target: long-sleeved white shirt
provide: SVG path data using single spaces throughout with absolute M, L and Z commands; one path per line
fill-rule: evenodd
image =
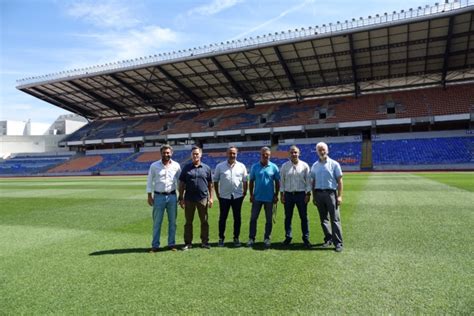
M 311 183 L 310 170 L 309 166 L 306 162 L 299 160 L 296 165 L 290 160 L 283 164 L 280 170 L 281 179 L 280 192 L 307 192 L 305 193 L 311 192 Z
M 247 182 L 247 171 L 245 165 L 237 161 L 233 165 L 229 165 L 228 161 L 224 161 L 217 165 L 214 173 L 213 181 L 218 183 L 219 187 L 219 197 L 226 199 L 231 199 L 232 195 L 235 198 L 239 198 L 243 196 L 243 182 Z
M 172 160 L 170 162 L 167 166 L 164 166 L 161 160 L 159 160 L 151 164 L 148 174 L 147 181 L 147 193 L 156 192 L 169 192 L 173 191 L 177 189 L 178 181 L 181 171 L 180 164 Z

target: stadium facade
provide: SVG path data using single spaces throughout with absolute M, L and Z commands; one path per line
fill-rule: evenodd
M 474 169 L 474 140 L 472 132 L 474 114 L 474 3 L 470 1 L 455 1 L 325 25 L 281 32 L 181 51 L 19 80 L 18 89 L 33 96 L 87 118 L 90 123 L 63 139 L 59 144 L 74 153 L 63 160 L 35 170 L 21 167 L 21 159 L 16 171 L 1 167 L 2 174 L 71 174 L 144 173 L 152 161 L 159 158 L 158 145 L 166 142 L 176 146 L 175 158 L 183 162 L 188 159 L 190 145 L 197 144 L 206 149 L 204 159 L 212 165 L 223 159 L 222 151 L 230 142 L 242 148 L 241 157 L 247 164 L 258 160 L 256 149 L 263 145 L 273 146 L 277 163 L 286 159 L 286 149 L 291 144 L 299 144 L 307 154 L 304 159 L 314 161 L 314 143 L 321 140 L 328 141 L 333 156 L 348 170 L 457 169 Z

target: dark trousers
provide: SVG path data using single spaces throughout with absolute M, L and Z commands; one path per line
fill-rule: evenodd
M 319 213 L 321 226 L 324 234 L 324 242 L 332 241 L 335 246 L 342 245 L 343 241 L 342 236 L 342 228 L 341 224 L 339 207 L 337 205 L 336 191 L 324 190 L 326 191 L 316 191 L 316 195 L 315 200 L 317 208 Z
M 219 198 L 220 215 L 219 216 L 219 239 L 225 239 L 226 222 L 231 207 L 232 211 L 234 223 L 233 238 L 238 239 L 240 234 L 241 224 L 241 209 L 244 197 L 234 199 L 234 198 L 229 199 Z
M 205 199 L 201 201 L 185 201 L 185 215 L 184 236 L 184 240 L 185 244 L 192 244 L 193 236 L 193 221 L 196 208 L 200 219 L 201 227 L 201 243 L 208 243 L 209 239 L 208 209 L 208 203 L 207 199 Z
M 252 204 L 251 213 L 250 225 L 249 230 L 249 239 L 255 239 L 257 228 L 256 229 L 257 224 L 257 220 L 259 216 L 262 206 L 264 206 L 266 221 L 265 228 L 264 239 L 270 239 L 271 234 L 272 230 L 272 224 L 273 206 L 273 202 L 254 201 Z
M 298 192 L 294 193 L 286 192 L 284 193 L 285 201 L 284 205 L 285 211 L 285 237 L 291 239 L 292 237 L 292 220 L 294 208 L 296 206 L 298 210 L 299 215 L 301 222 L 302 237 L 303 241 L 309 240 L 309 232 L 307 210 L 307 203 L 304 202 L 306 194 L 305 192 Z

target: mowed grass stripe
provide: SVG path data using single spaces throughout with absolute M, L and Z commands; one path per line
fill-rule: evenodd
M 138 313 L 187 314 L 191 313 L 220 314 L 250 313 L 255 314 L 297 313 L 301 314 L 368 313 L 467 313 L 473 309 L 468 287 L 472 282 L 470 256 L 458 249 L 466 249 L 448 239 L 440 250 L 429 244 L 417 248 L 410 235 L 417 235 L 421 241 L 430 230 L 426 229 L 417 234 L 408 232 L 405 225 L 399 230 L 390 226 L 421 219 L 404 210 L 410 203 L 401 187 L 410 184 L 411 189 L 435 197 L 442 189 L 431 192 L 421 183 L 415 184 L 414 180 L 432 182 L 412 175 L 377 175 L 347 174 L 345 198 L 342 213 L 346 249 L 342 254 L 316 249 L 307 252 L 297 245 L 286 249 L 275 243 L 273 250 L 216 248 L 210 250 L 196 249 L 186 252 L 164 252 L 153 255 L 146 253 L 151 231 L 150 209 L 146 204 L 144 190 L 102 190 L 106 200 L 84 198 L 82 202 L 76 199 L 4 199 L 0 202 L 15 200 L 10 206 L 21 205 L 19 213 L 0 211 L 0 222 L 7 218 L 13 228 L 19 224 L 19 236 L 28 231 L 29 223 L 39 230 L 45 228 L 45 241 L 50 229 L 78 231 L 87 230 L 83 234 L 56 239 L 6 256 L 0 265 L 1 274 L 0 301 L 3 310 L 8 313 Z M 322 239 L 315 208 L 310 206 L 311 239 L 315 243 Z M 283 240 L 283 208 L 280 204 L 277 224 L 274 229 L 273 242 Z M 217 205 L 210 211 L 211 241 L 217 241 Z M 244 202 L 242 240 L 248 235 L 249 203 Z M 299 218 L 294 215 L 294 242 L 300 242 Z M 183 215 L 179 212 L 177 242 L 182 242 Z M 438 218 L 463 230 L 471 228 L 469 222 L 460 227 L 457 220 Z M 261 239 L 264 221 L 261 214 L 257 237 Z M 130 196 L 143 194 L 143 202 L 127 200 Z M 418 202 L 414 209 L 427 213 L 428 208 Z M 438 208 L 428 226 L 437 224 Z M 166 242 L 166 224 L 165 220 L 162 243 Z M 387 192 L 400 197 L 388 200 Z M 231 223 L 229 219 L 227 235 L 231 236 Z M 380 236 L 375 244 L 371 236 Z M 466 272 L 459 275 L 456 266 Z M 199 234 L 197 217 L 195 235 Z M 386 205 L 378 202 L 387 199 Z M 430 186 L 436 190 L 438 184 Z
M 469 191 L 474 192 L 474 172 L 449 172 L 429 173 L 423 172 L 421 173 L 416 173 L 416 175 L 451 186 Z
M 473 243 L 472 231 L 474 194 L 409 174 L 372 174 L 353 217 L 352 224 L 355 229 L 352 238 L 357 241 L 350 247 L 357 253 L 353 262 L 365 267 L 361 272 L 365 291 L 374 292 L 385 305 L 385 312 L 394 311 L 405 313 L 464 313 L 472 309 L 473 301 L 469 293 L 474 282 L 472 272 L 474 267 L 472 263 Z M 372 311 L 384 312 L 380 305 L 374 305 Z

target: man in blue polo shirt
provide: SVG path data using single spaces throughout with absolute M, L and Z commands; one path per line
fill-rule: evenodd
M 250 201 L 252 204 L 249 234 L 249 240 L 247 244 L 248 247 L 252 247 L 255 242 L 257 220 L 262 207 L 264 207 L 266 220 L 264 239 L 264 244 L 266 248 L 269 248 L 271 244 L 270 240 L 272 228 L 273 205 L 278 202 L 278 195 L 280 184 L 280 175 L 278 167 L 274 163 L 270 162 L 271 150 L 267 147 L 263 147 L 260 152 L 260 162 L 252 165 L 250 173 L 249 185 Z
M 191 155 L 192 162 L 184 166 L 179 178 L 179 203 L 181 207 L 185 209 L 185 215 L 184 238 L 185 245 L 182 250 L 187 250 L 192 248 L 193 230 L 193 221 L 196 208 L 197 209 L 201 224 L 201 247 L 210 249 L 209 240 L 208 207 L 212 207 L 213 201 L 212 195 L 213 187 L 211 174 L 211 170 L 209 166 L 201 162 L 202 150 L 198 147 L 193 147 Z
M 321 226 L 324 234 L 324 242 L 323 247 L 328 247 L 332 244 L 334 244 L 336 252 L 341 252 L 343 248 L 342 231 L 339 206 L 342 202 L 343 186 L 342 175 L 342 171 L 339 163 L 328 156 L 328 147 L 326 143 L 321 142 L 316 145 L 316 150 L 318 154 L 319 158 L 313 165 L 311 169 L 311 177 L 313 181 L 313 202 L 317 207 L 319 213 Z

